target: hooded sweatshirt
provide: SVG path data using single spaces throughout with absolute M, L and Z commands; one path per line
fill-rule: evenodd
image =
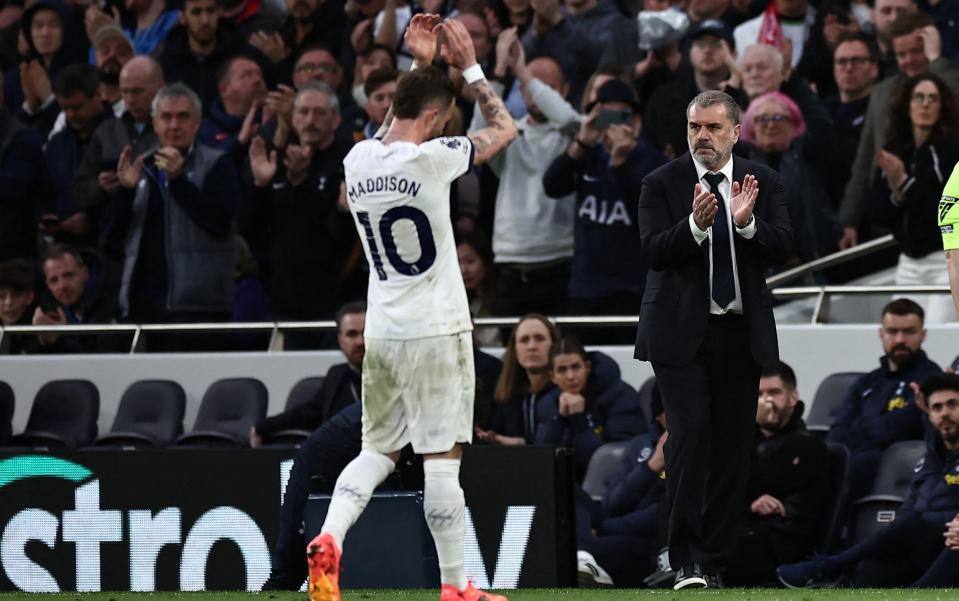
M 81 34 L 75 30 L 74 23 L 70 9 L 62 0 L 39 0 L 23 13 L 20 20 L 20 27 L 29 48 L 29 60 L 37 59 L 43 62 L 36 49 L 31 30 L 31 23 L 35 14 L 42 9 L 52 10 L 60 16 L 63 28 L 61 45 L 48 65 L 44 65 L 51 85 L 62 68 L 69 64 L 82 60 L 86 55 L 82 50 Z M 25 98 L 23 93 L 19 66 L 9 69 L 4 78 L 4 101 L 11 114 L 15 114 L 20 110 Z

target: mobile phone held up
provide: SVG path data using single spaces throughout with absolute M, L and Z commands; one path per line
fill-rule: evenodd
M 605 109 L 600 111 L 596 119 L 595 125 L 597 129 L 605 129 L 612 125 L 621 124 L 628 124 L 631 117 L 631 111 L 624 109 L 613 110 L 611 109 Z

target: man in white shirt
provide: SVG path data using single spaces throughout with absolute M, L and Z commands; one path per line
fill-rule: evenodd
M 495 78 L 504 78 L 508 67 L 520 82 L 528 113 L 515 123 L 521 134 L 517 141 L 491 160 L 489 166 L 498 178 L 492 239 L 494 258 L 498 271 L 493 312 L 499 315 L 521 315 L 531 312 L 554 314 L 565 312 L 573 251 L 574 193 L 558 199 L 548 197 L 543 186 L 542 179 L 553 160 L 565 151 L 579 130 L 578 113 L 565 99 L 570 88 L 558 63 L 550 57 L 540 57 L 526 64 L 523 48 L 516 40 L 515 28 L 502 32 L 498 44 Z M 475 110 L 470 132 L 486 125 L 480 111 Z M 501 83 L 493 82 L 493 90 L 500 94 L 503 89 Z
M 362 378 L 363 450 L 339 475 L 321 533 L 308 545 L 310 601 L 340 601 L 339 562 L 345 533 L 361 514 L 375 489 L 393 470 L 401 449 L 409 442 L 424 459 L 424 513 L 437 549 L 441 583 L 441 601 L 505 601 L 504 597 L 478 591 L 466 579 L 463 562 L 465 499 L 459 484 L 461 444 L 471 442 L 474 386 L 470 312 L 459 268 L 449 211 L 449 185 L 473 166 L 487 161 L 514 139 L 517 132 L 499 96 L 493 92 L 476 60 L 473 44 L 465 27 L 455 20 L 441 23 L 438 15 L 414 15 L 404 37 L 417 69 L 400 77 L 384 134 L 358 143 L 344 160 L 347 199 L 371 269 L 364 337 L 366 348 Z M 463 137 L 439 137 L 454 111 L 454 85 L 444 73 L 431 66 L 440 30 L 446 35 L 441 49 L 445 62 L 461 70 L 490 126 Z

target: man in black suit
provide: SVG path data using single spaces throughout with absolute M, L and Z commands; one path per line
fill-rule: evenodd
M 755 396 L 762 367 L 773 367 L 779 358 L 771 295 L 762 276 L 767 263 L 780 263 L 790 255 L 794 242 L 787 211 L 785 190 L 776 171 L 730 154 L 740 135 L 740 108 L 730 96 L 720 91 L 707 91 L 696 96 L 687 109 L 689 152 L 661 167 L 644 178 L 637 216 L 645 255 L 650 267 L 640 313 L 635 358 L 651 362 L 662 392 L 669 430 L 666 458 L 669 509 L 668 540 L 670 564 L 676 572 L 675 588 L 721 586 L 720 572 L 733 549 L 745 499 L 747 471 L 755 419 Z

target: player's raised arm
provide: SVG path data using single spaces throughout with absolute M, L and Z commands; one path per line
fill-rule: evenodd
M 472 41 L 464 25 L 457 20 L 447 20 L 440 25 L 447 36 L 440 50 L 445 60 L 462 71 L 465 80 L 472 88 L 481 112 L 487 123 L 487 127 L 478 130 L 468 135 L 474 145 L 474 164 L 481 164 L 487 162 L 516 138 L 517 130 L 511 116 L 497 93 L 493 91 L 476 60 Z
M 404 35 L 404 42 L 413 57 L 413 69 L 432 65 L 435 55 L 437 43 L 437 34 L 440 28 L 441 17 L 435 14 L 427 13 L 421 13 L 413 16 Z M 377 139 L 384 138 L 392 123 L 394 117 L 392 103 L 382 123 L 373 137 Z

